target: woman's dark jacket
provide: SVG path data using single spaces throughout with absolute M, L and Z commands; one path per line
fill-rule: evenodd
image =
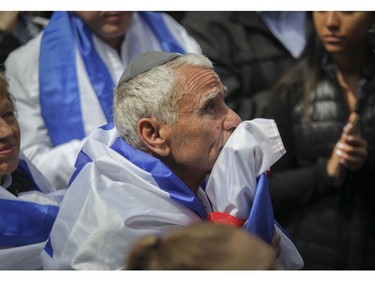
M 360 120 L 361 131 L 368 144 L 368 156 L 365 166 L 357 173 L 347 172 L 343 188 L 338 189 L 333 187 L 332 182 L 326 172 L 327 161 L 342 132 L 343 127 L 346 123 L 350 113 L 345 103 L 336 78 L 334 66 L 329 64 L 324 65 L 323 77 L 318 84 L 309 102 L 312 112 L 310 122 L 304 117 L 303 90 L 300 84 L 279 88 L 273 97 L 273 104 L 270 117 L 276 120 L 287 153 L 271 168 L 270 189 L 276 216 L 279 222 L 290 234 L 305 262 L 305 269 L 375 269 L 375 166 L 374 162 L 375 130 L 375 61 L 373 60 L 364 70 L 365 75 L 368 79 L 363 89 L 365 96 L 364 104 Z

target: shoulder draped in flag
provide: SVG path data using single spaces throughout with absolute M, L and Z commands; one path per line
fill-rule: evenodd
M 112 123 L 95 131 L 89 136 L 80 153 L 76 165 L 76 169 L 61 206 L 55 223 L 50 234 L 50 238 L 42 254 L 43 265 L 45 269 L 121 269 L 133 243 L 143 236 L 148 234 L 159 235 L 180 227 L 206 219 L 207 215 L 211 210 L 210 205 L 204 191 L 200 189 L 196 195 L 161 161 L 128 145 L 119 135 Z
M 0 187 L 0 269 L 14 270 L 23 269 L 42 269 L 40 255 L 47 239 L 59 209 L 59 205 L 64 195 L 65 190 L 57 191 L 29 161 L 21 154 L 19 169 L 32 183 L 32 191 L 23 192 L 15 196 L 5 189 Z
M 208 177 L 206 191 L 212 203 L 215 212 L 219 212 L 226 213 L 238 219 L 245 221 L 243 228 L 258 236 L 266 242 L 270 244 L 275 231 L 281 236 L 281 253 L 277 261 L 287 269 L 299 269 L 303 267 L 303 261 L 298 251 L 291 240 L 274 219 L 272 204 L 268 187 L 268 182 L 266 173 L 277 160 L 286 152 L 279 134 L 276 124 L 273 120 L 265 119 L 255 119 L 250 121 L 245 121 L 240 124 L 228 140 L 218 158 L 211 173 Z

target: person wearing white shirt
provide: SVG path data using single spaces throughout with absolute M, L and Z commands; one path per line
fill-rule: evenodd
M 25 154 L 46 177 L 59 189 L 66 188 L 73 171 L 75 160 L 86 136 L 96 128 L 112 120 L 113 89 L 126 66 L 132 58 L 146 51 L 156 50 L 201 53 L 200 47 L 176 21 L 166 14 L 153 12 L 81 12 L 55 12 L 43 33 L 24 46 L 10 54 L 6 62 L 6 74 L 10 81 L 10 90 L 14 95 L 17 110 L 23 113 L 18 119 L 22 132 L 21 148 Z

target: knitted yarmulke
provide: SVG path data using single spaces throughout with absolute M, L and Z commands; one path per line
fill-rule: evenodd
M 151 51 L 153 52 L 148 52 L 141 55 L 133 59 L 125 70 L 120 79 L 118 85 L 120 85 L 130 80 L 138 75 L 146 72 L 157 66 L 160 66 L 181 56 L 181 54 L 177 53 L 173 53 L 157 51 Z

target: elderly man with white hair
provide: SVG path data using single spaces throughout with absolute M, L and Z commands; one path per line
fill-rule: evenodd
M 218 159 L 225 150 L 233 148 L 226 145 L 237 132 L 247 131 L 251 139 L 242 139 L 247 145 L 250 165 L 244 166 L 250 176 L 242 179 L 241 172 L 237 175 L 240 183 L 230 192 L 237 193 L 244 189 L 255 188 L 257 178 L 285 153 L 276 126 L 272 120 L 241 122 L 239 116 L 225 105 L 224 101 L 225 89 L 209 60 L 203 55 L 160 52 L 149 52 L 138 57 L 127 67 L 117 86 L 114 103 L 114 122 L 100 128 L 89 136 L 78 157 L 74 174 L 42 256 L 44 269 L 121 269 L 133 244 L 141 237 L 147 235 L 162 235 L 174 229 L 208 219 L 210 213 L 226 213 L 225 202 L 219 205 L 220 197 L 214 193 L 216 184 L 210 180 L 210 173 L 214 172 Z M 281 237 L 281 247 L 288 237 L 276 233 L 272 218 L 270 236 Z M 296 268 L 301 266 L 299 253 L 291 246 L 297 262 L 285 268 Z M 249 195 L 245 207 L 245 216 L 236 219 L 247 219 L 252 199 Z M 239 212 L 226 214 L 235 217 Z M 226 192 L 221 193 L 230 200 Z M 236 198 L 235 193 L 230 198 Z

